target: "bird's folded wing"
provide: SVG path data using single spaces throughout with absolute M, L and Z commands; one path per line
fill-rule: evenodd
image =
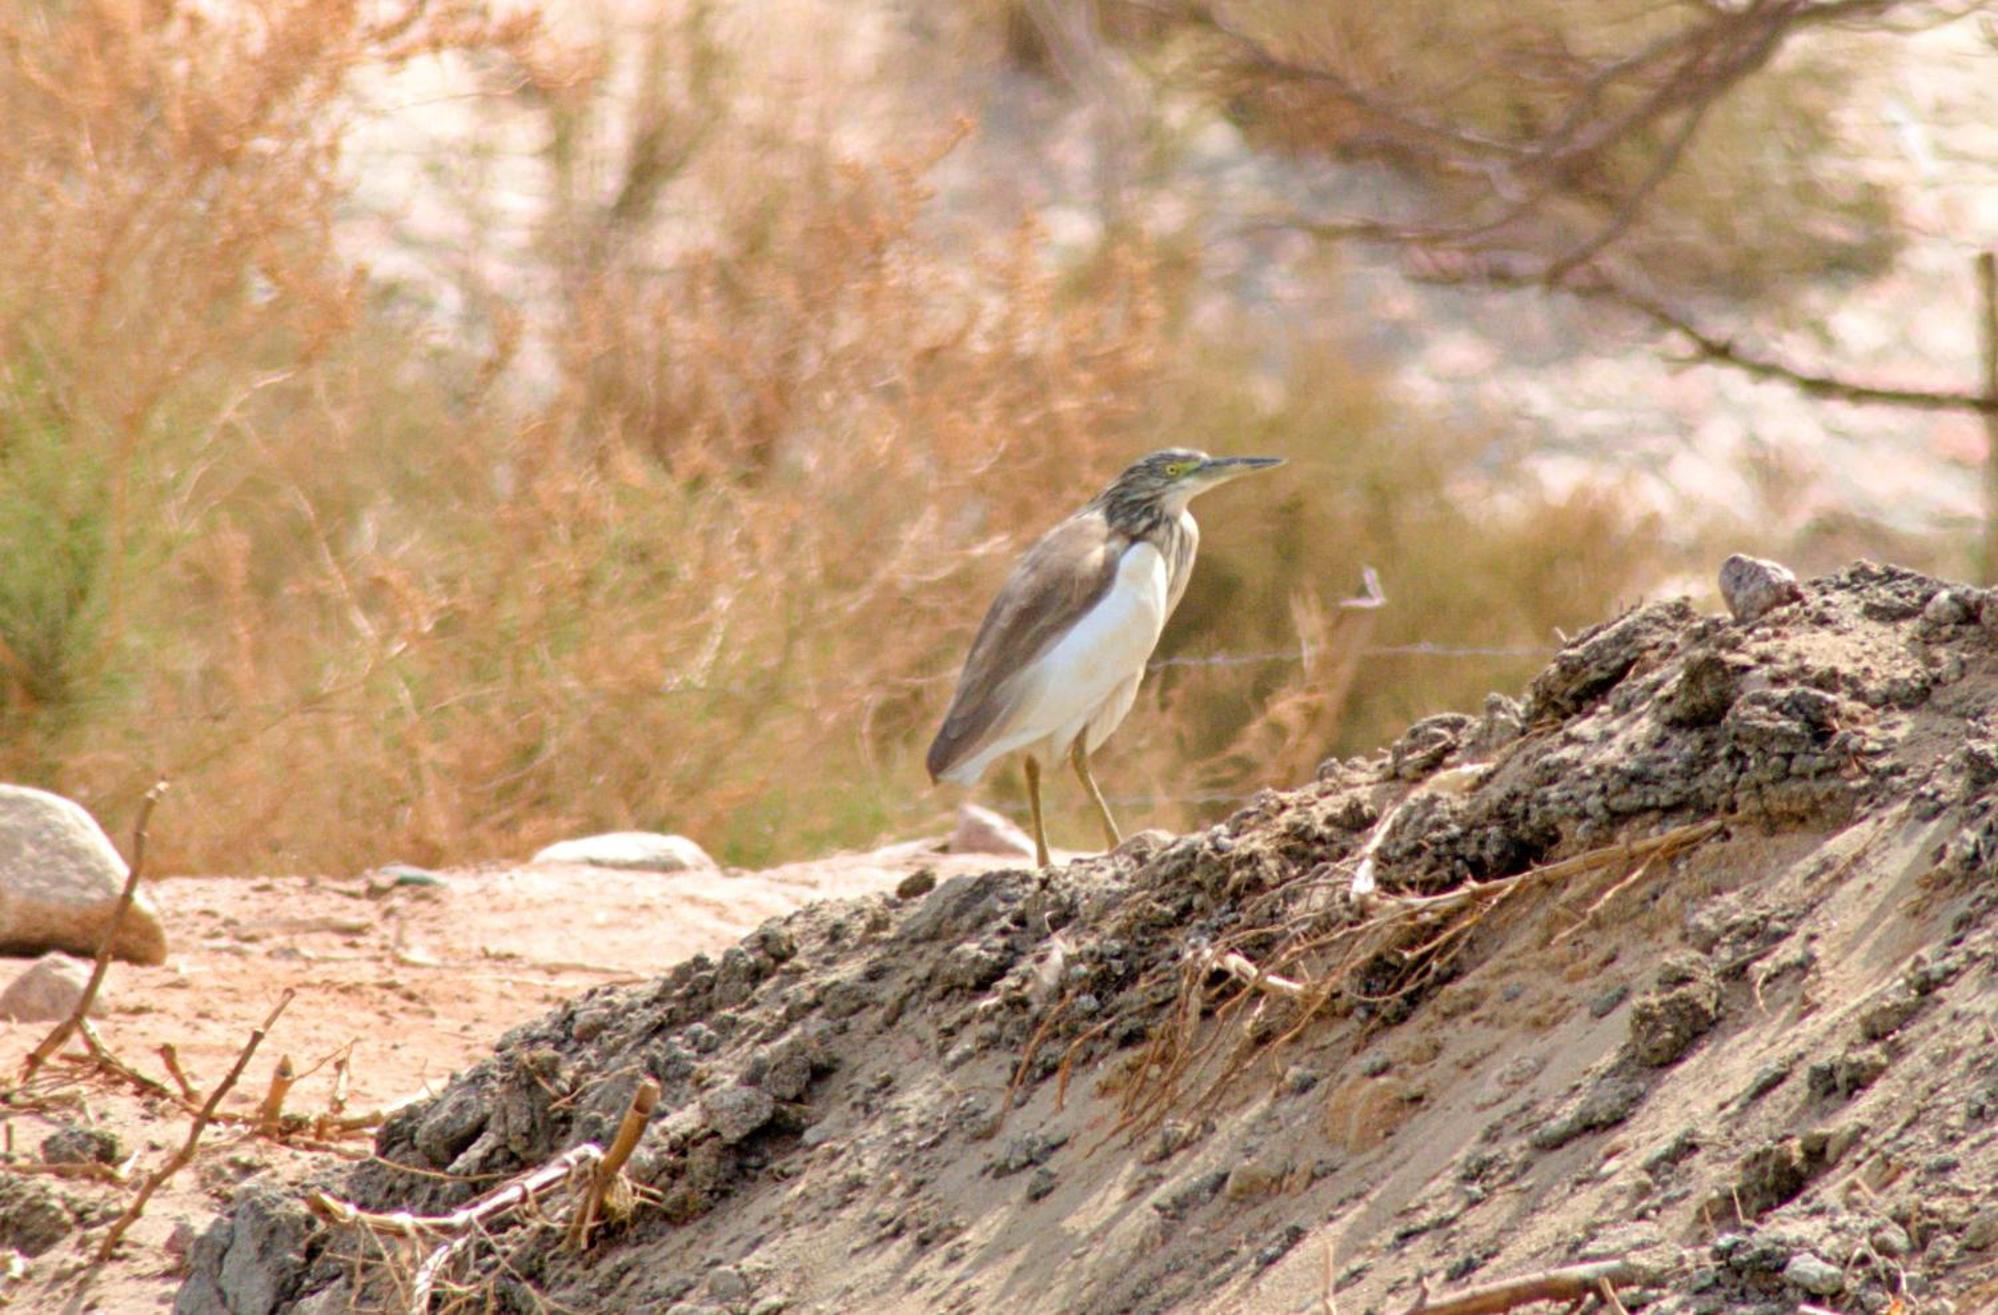
M 1110 527 L 1100 512 L 1088 509 L 1057 526 L 1035 544 L 1015 568 L 988 611 L 967 658 L 949 712 L 928 753 L 927 764 L 932 780 L 940 777 L 977 752 L 1003 727 L 1014 702 L 1013 680 L 1103 598 L 1116 579 L 1119 560 L 1129 541 Z

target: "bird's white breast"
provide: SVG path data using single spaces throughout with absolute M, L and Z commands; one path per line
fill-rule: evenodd
M 1169 572 L 1165 560 L 1151 543 L 1140 542 L 1125 550 L 1110 588 L 1063 636 L 1016 677 L 1018 700 L 1002 731 L 980 753 L 947 773 L 944 780 L 974 781 L 989 763 L 1007 752 L 1028 748 L 1056 758 L 1088 727 L 1092 742 L 1100 742 L 1127 711 L 1170 611 Z

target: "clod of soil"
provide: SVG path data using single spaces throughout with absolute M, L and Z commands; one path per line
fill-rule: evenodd
M 1625 1303 L 1664 1315 L 1722 1315 L 1834 1300 L 1853 1313 L 1967 1300 L 1992 1276 L 1978 1246 L 1997 1247 L 1998 1054 L 1989 1003 L 1998 973 L 1998 823 L 1981 757 L 1998 693 L 1998 614 L 1989 595 L 1862 562 L 1748 624 L 1655 603 L 1577 637 L 1531 685 L 1520 716 L 1429 720 L 1388 752 L 1326 767 L 1314 783 L 1264 794 L 1222 826 L 1037 873 L 996 871 L 804 910 L 645 984 L 594 989 L 501 1037 L 492 1055 L 380 1129 L 376 1159 L 324 1175 L 325 1193 L 366 1210 L 441 1216 L 585 1143 L 608 1146 L 642 1076 L 663 1092 L 626 1169 L 636 1190 L 579 1253 L 563 1236 L 572 1193 L 494 1219 L 446 1254 L 312 1213 L 299 1193 L 251 1184 L 199 1240 L 177 1311 L 403 1309 L 426 1251 L 452 1298 L 501 1309 L 850 1311 L 1295 1312 L 1321 1299 L 1329 1271 L 1344 1310 L 1405 1308 L 1420 1291 L 1611 1256 L 1647 1274 Z M 1378 888 L 1356 897 L 1351 880 L 1364 853 Z

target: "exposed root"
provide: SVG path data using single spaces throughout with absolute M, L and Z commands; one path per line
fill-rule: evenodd
M 121 1236 L 142 1214 L 151 1196 L 177 1172 L 192 1160 L 202 1135 L 214 1118 L 216 1107 L 237 1081 L 267 1033 L 296 994 L 288 988 L 259 1028 L 254 1030 L 231 1068 L 196 1115 L 184 1143 L 166 1163 L 149 1176 L 125 1211 L 111 1226 L 95 1254 L 99 1263 L 109 1260 Z
M 1614 1285 L 1640 1282 L 1645 1272 L 1629 1261 L 1603 1261 L 1560 1268 L 1471 1288 L 1451 1296 L 1433 1297 L 1424 1289 L 1402 1315 L 1490 1315 L 1537 1302 L 1578 1300 L 1586 1297 L 1606 1295 L 1613 1312 L 1622 1314 L 1622 1304 L 1615 1298 Z

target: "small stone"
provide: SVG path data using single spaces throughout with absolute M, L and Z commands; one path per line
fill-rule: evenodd
M 580 864 L 623 870 L 636 870 L 668 873 L 693 870 L 708 871 L 718 870 L 714 860 L 695 842 L 684 836 L 644 832 L 614 832 L 557 842 L 538 851 L 530 861 L 535 864 L 552 863 Z
M 1835 1295 L 1844 1289 L 1845 1283 L 1844 1275 L 1840 1269 L 1809 1252 L 1799 1252 L 1790 1259 L 1782 1271 L 1784 1281 L 1813 1295 L 1827 1297 Z
M 1921 998 L 1910 995 L 1894 995 L 1868 1008 L 1859 1018 L 1861 1034 L 1868 1040 L 1884 1039 L 1899 1030 L 1921 1007 Z
M 936 887 L 937 882 L 934 870 L 929 868 L 922 868 L 904 878 L 896 887 L 895 894 L 898 899 L 905 900 L 917 898 L 928 893 Z
M 769 1122 L 775 1111 L 775 1101 L 767 1091 L 752 1087 L 734 1086 L 703 1093 L 700 1103 L 707 1122 L 724 1144 L 735 1144 L 745 1139 Z
M 1588 1006 L 1591 1017 L 1599 1020 L 1614 1012 L 1628 997 L 1630 992 L 1628 985 L 1620 984 L 1605 991 L 1593 999 Z
M 759 1299 L 750 1309 L 750 1315 L 780 1315 L 788 1309 L 788 1299 L 773 1295 Z
M 1883 1256 L 1891 1258 L 1907 1255 L 1912 1246 L 1910 1237 L 1906 1230 L 1898 1224 L 1891 1221 L 1883 1221 L 1872 1230 L 1869 1240 L 1874 1250 Z
M 1052 1193 L 1057 1185 L 1057 1178 L 1054 1172 L 1045 1166 L 1040 1166 L 1030 1175 L 1025 1191 L 1026 1199 L 1031 1202 L 1038 1202 Z
M 1229 1172 L 1222 1191 L 1229 1200 L 1240 1201 L 1271 1195 L 1280 1190 L 1285 1173 L 1281 1167 L 1255 1163 L 1237 1165 Z
M 1969 622 L 1978 609 L 1975 595 L 1964 590 L 1944 589 L 1932 596 L 1923 608 L 1922 620 L 1931 626 L 1940 627 L 1956 626 Z
M 955 826 L 946 846 L 948 852 L 962 854 L 988 854 L 1032 859 L 1036 854 L 1034 843 L 1019 826 L 995 811 L 967 803 L 960 806 Z
M 433 1102 L 412 1135 L 415 1145 L 432 1167 L 443 1168 L 449 1166 L 484 1130 L 490 1114 L 489 1107 L 476 1090 L 468 1086 L 459 1086 Z
M 1964 1229 L 1960 1242 L 1965 1250 L 1980 1252 L 1988 1250 L 1998 1243 L 1998 1210 L 1985 1209 L 1974 1215 Z
M 54 1132 L 43 1139 L 39 1148 L 42 1162 L 52 1164 L 89 1164 L 115 1165 L 126 1158 L 127 1150 L 121 1138 L 109 1130 L 78 1125 L 70 1125 Z
M 52 1185 L 37 1178 L 14 1174 L 0 1174 L 0 1252 L 10 1248 L 30 1257 L 40 1256 L 60 1243 L 76 1226 L 58 1191 Z
M 51 952 L 40 957 L 18 974 L 0 995 L 0 1018 L 20 1022 L 52 1022 L 68 1018 L 82 997 L 92 970 L 91 964 L 59 952 Z M 101 1013 L 102 995 L 93 1002 L 92 1013 Z
M 1629 1024 L 1632 1051 L 1639 1064 L 1660 1068 L 1678 1061 L 1720 1017 L 1721 991 L 1710 964 L 1699 955 L 1679 955 L 1667 961 L 1659 970 L 1657 989 L 1642 996 L 1630 1007 Z
M 1377 1077 L 1386 1073 L 1391 1066 L 1388 1057 L 1383 1053 L 1376 1051 L 1363 1056 L 1358 1064 L 1362 1076 Z
M 826 1123 L 816 1123 L 805 1129 L 800 1138 L 800 1144 L 808 1150 L 825 1144 L 833 1139 L 834 1133 Z
M 1314 1071 L 1301 1065 L 1291 1065 L 1284 1073 L 1281 1086 L 1284 1093 L 1293 1096 L 1305 1094 L 1314 1088 L 1319 1080 L 1319 1075 Z
M 200 1232 L 191 1220 L 185 1217 L 175 1219 L 169 1237 L 163 1242 L 162 1251 L 172 1261 L 175 1272 L 183 1272 Z
M 724 1265 L 717 1267 L 709 1273 L 707 1285 L 708 1295 L 714 1300 L 727 1304 L 739 1302 L 747 1298 L 750 1293 L 749 1283 L 740 1271 L 733 1266 Z
M 1719 588 L 1724 601 L 1737 622 L 1752 622 L 1781 606 L 1802 600 L 1803 592 L 1794 573 L 1779 563 L 1734 553 L 1724 561 L 1719 571 Z

